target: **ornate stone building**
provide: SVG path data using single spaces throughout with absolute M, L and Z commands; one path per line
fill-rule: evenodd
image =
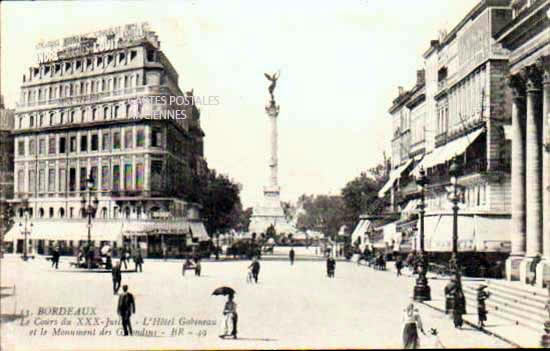
M 399 95 L 390 109 L 394 126 L 394 139 L 392 143 L 392 165 L 394 169 L 389 181 L 379 195 L 383 197 L 389 188 L 393 188 L 391 200 L 402 214 L 401 223 L 397 223 L 397 234 L 400 234 L 400 224 L 406 224 L 407 212 L 415 212 L 418 202 L 418 190 L 414 178 L 423 167 L 430 183 L 426 192 L 425 249 L 443 258 L 452 251 L 452 212 L 447 190 L 450 180 L 448 170 L 452 159 L 456 156 L 464 173 L 458 180 L 462 195 L 458 223 L 458 250 L 463 253 L 484 252 L 495 261 L 506 256 L 510 249 L 508 231 L 510 212 L 510 142 L 506 136 L 506 131 L 511 122 L 510 96 L 506 86 L 508 52 L 492 37 L 512 19 L 511 0 L 482 0 L 448 33 L 442 33 L 440 39 L 432 41 L 424 55 L 425 63 L 423 77 L 411 91 Z M 409 129 L 396 131 L 397 115 L 409 116 L 408 122 L 403 124 Z M 475 262 L 471 253 L 469 261 Z M 419 239 L 414 245 L 419 246 Z
M 512 215 L 511 238 L 512 246 L 511 255 L 507 262 L 507 279 L 526 281 L 531 281 L 530 264 L 534 257 L 542 254 L 544 260 L 537 267 L 536 284 L 540 286 L 550 278 L 550 54 L 550 0 L 514 0 L 513 5 L 514 19 L 494 36 L 505 48 L 510 50 L 509 69 L 510 67 L 509 82 L 513 97 L 512 124 Z
M 24 216 L 21 199 L 28 199 L 33 227 L 28 244 L 39 253 L 47 253 L 51 246 L 59 244 L 64 252 L 71 253 L 86 240 L 87 231 L 81 198 L 87 194 L 87 178 L 93 181 L 93 194 L 99 200 L 92 226 L 92 239 L 96 246 L 107 242 L 117 247 L 125 240 L 132 239 L 146 249 L 147 255 L 156 255 L 163 251 L 173 255 L 180 255 L 193 238 L 207 239 L 207 235 L 199 218 L 199 206 L 188 201 L 193 190 L 193 178 L 200 176 L 207 166 L 203 158 L 203 133 L 200 124 L 200 113 L 190 97 L 181 105 L 183 94 L 178 85 L 178 74 L 160 48 L 159 40 L 146 24 L 135 24 L 39 44 L 39 66 L 31 67 L 24 77 L 15 118 L 15 208 L 19 223 Z M 14 242 L 16 251 L 20 251 L 23 244 L 19 228 L 15 228 L 7 235 Z
M 3 236 L 8 228 L 9 212 L 8 200 L 12 199 L 13 195 L 13 178 L 14 158 L 13 137 L 12 132 L 14 124 L 14 110 L 5 109 L 2 95 L 0 95 L 0 246 L 0 252 L 2 252 L 3 246 Z

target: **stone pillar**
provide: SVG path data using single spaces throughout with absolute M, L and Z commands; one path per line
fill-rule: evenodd
M 539 70 L 534 66 L 529 66 L 526 68 L 527 86 L 527 99 L 526 108 L 527 112 L 526 125 L 526 209 L 527 213 L 526 228 L 527 233 L 526 254 L 526 258 L 522 263 L 520 279 L 524 282 L 530 281 L 533 277 L 530 271 L 530 264 L 533 257 L 542 253 L 542 147 L 541 142 L 542 136 L 541 119 L 541 76 Z
M 538 287 L 544 287 L 544 281 L 550 281 L 550 55 L 540 59 L 538 63 L 541 71 L 543 80 L 542 119 L 542 142 L 543 146 L 542 165 L 542 192 L 543 228 L 542 232 L 543 248 L 543 260 L 537 268 L 537 277 L 541 277 L 537 282 Z
M 506 276 L 507 280 L 519 280 L 519 266 L 525 254 L 526 236 L 526 230 L 525 175 L 525 88 L 524 81 L 520 75 L 512 75 L 509 79 L 509 84 L 512 90 L 513 96 L 512 122 L 511 179 L 512 203 L 512 209 L 511 231 L 510 235 L 511 243 L 511 253 L 509 258 L 506 262 Z

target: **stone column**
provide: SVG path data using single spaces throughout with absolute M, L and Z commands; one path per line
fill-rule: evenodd
M 542 252 L 542 147 L 541 142 L 542 134 L 540 110 L 541 100 L 541 76 L 539 71 L 534 65 L 526 67 L 527 87 L 527 99 L 526 108 L 527 112 L 526 125 L 526 208 L 527 214 L 526 229 L 527 233 L 526 254 L 526 260 L 524 260 L 521 270 L 522 275 L 521 280 L 525 282 L 532 279 L 530 271 L 531 259 Z
M 519 266 L 525 254 L 526 236 L 526 230 L 525 173 L 525 83 L 520 75 L 511 75 L 508 82 L 513 94 L 512 125 L 512 142 L 511 159 L 512 163 L 511 172 L 512 211 L 511 230 L 510 236 L 511 242 L 511 254 L 509 258 L 506 262 L 506 276 L 507 280 L 519 280 Z
M 537 269 L 537 277 L 541 277 L 537 282 L 538 286 L 543 287 L 545 281 L 550 281 L 550 55 L 539 59 L 538 65 L 542 73 L 543 94 L 542 105 L 542 135 L 543 152 L 542 159 L 542 194 L 543 228 L 542 232 L 543 248 L 543 260 Z

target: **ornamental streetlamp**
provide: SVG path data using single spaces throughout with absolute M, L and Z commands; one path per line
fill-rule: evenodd
M 28 244 L 27 235 L 31 235 L 30 230 L 31 229 L 33 225 L 32 223 L 28 223 L 31 210 L 33 210 L 29 207 L 29 203 L 28 199 L 24 198 L 21 202 L 20 208 L 23 212 L 24 217 L 25 221 L 24 224 L 24 228 L 22 223 L 19 223 L 19 226 L 22 227 L 23 231 L 22 230 L 24 237 L 23 254 L 22 258 L 25 262 L 26 261 L 28 260 Z
M 449 302 L 449 306 L 454 310 L 460 307 L 461 302 L 459 301 L 458 296 L 463 296 L 461 281 L 461 272 L 458 257 L 458 212 L 459 208 L 458 205 L 459 201 L 458 190 L 459 192 L 458 178 L 462 172 L 455 155 L 452 161 L 449 171 L 451 186 L 451 191 L 449 198 L 453 205 L 452 209 L 453 211 L 453 225 L 452 248 L 452 254 L 449 263 L 450 268 L 456 282 L 457 287 L 454 294 Z
M 99 201 L 98 201 L 94 186 L 95 182 L 91 172 L 89 176 L 86 180 L 86 192 L 81 200 L 82 209 L 83 213 L 88 219 L 87 227 L 88 231 L 87 240 L 87 245 L 88 249 L 86 255 L 87 267 L 88 269 L 92 268 L 92 264 L 91 260 L 93 256 L 92 249 L 91 233 L 92 219 L 95 215 L 97 210 Z M 94 194 L 92 199 L 92 191 Z
M 414 292 L 413 296 L 415 301 L 431 301 L 431 290 L 426 277 L 428 269 L 428 257 L 425 252 L 424 247 L 424 225 L 425 203 L 425 187 L 428 183 L 424 169 L 421 167 L 419 177 L 416 181 L 421 193 L 420 204 L 418 205 L 420 216 L 420 254 L 418 260 L 418 276 L 416 280 L 416 284 L 414 288 Z

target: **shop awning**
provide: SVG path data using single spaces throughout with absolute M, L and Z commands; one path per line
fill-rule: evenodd
M 54 220 L 34 220 L 28 224 L 27 228 L 29 232 L 27 239 L 38 240 L 71 241 L 87 240 L 88 236 L 88 228 L 86 220 L 69 220 L 64 221 Z M 122 241 L 122 221 L 93 221 L 91 228 L 91 239 L 95 241 Z M 10 230 L 4 237 L 4 241 L 24 240 L 23 226 L 16 224 Z M 32 228 L 30 225 L 32 222 Z
M 487 252 L 510 252 L 511 248 L 510 227 L 511 221 L 509 217 L 496 217 L 476 216 L 476 231 L 475 244 L 476 251 Z
M 355 241 L 357 237 L 360 237 L 365 234 L 366 229 L 367 229 L 370 222 L 370 221 L 366 219 L 363 219 L 359 221 L 359 222 L 352 233 L 351 238 L 352 236 L 352 241 Z
M 189 233 L 190 231 L 192 237 L 194 238 L 198 238 L 200 242 L 201 241 L 206 241 L 210 240 L 210 238 L 202 222 L 189 222 Z
M 484 128 L 480 128 L 448 143 L 439 148 L 437 148 L 422 161 L 422 165 L 424 169 L 432 167 L 437 165 L 442 164 L 450 160 L 457 155 L 463 154 L 466 150 L 485 130 Z
M 390 173 L 389 179 L 386 184 L 382 187 L 378 193 L 378 197 L 382 198 L 393 186 L 397 180 L 401 177 L 402 174 L 413 161 L 415 159 L 411 159 L 407 161 L 404 164 L 393 170 Z
M 189 222 L 183 219 L 179 220 L 158 220 L 154 219 L 152 220 L 137 220 L 123 221 L 123 234 L 127 236 L 140 236 L 166 234 L 180 235 L 189 234 Z
M 458 251 L 499 252 L 510 252 L 510 247 L 509 227 L 510 219 L 507 217 L 500 217 L 476 215 L 459 215 L 457 224 L 458 232 Z M 425 247 L 427 251 L 452 252 L 453 218 L 452 214 L 443 214 L 445 215 L 429 216 L 425 217 L 424 225 L 425 227 Z

